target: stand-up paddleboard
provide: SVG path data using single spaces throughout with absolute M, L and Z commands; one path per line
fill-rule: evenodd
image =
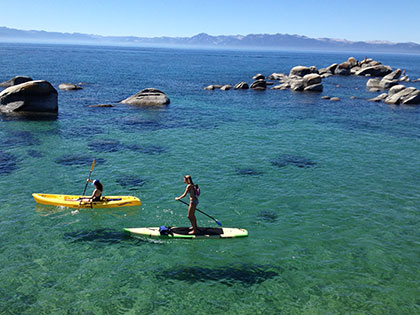
M 170 227 L 168 231 L 161 233 L 159 227 L 145 227 L 141 228 L 124 228 L 124 231 L 132 236 L 138 236 L 154 238 L 170 238 L 193 239 L 212 239 L 227 238 L 231 238 L 248 237 L 248 231 L 244 229 L 236 228 L 219 228 L 203 227 L 199 227 L 199 233 L 192 235 L 188 234 L 189 231 L 192 231 L 187 227 Z
M 32 194 L 32 195 L 36 202 L 40 204 L 48 205 L 61 206 L 72 208 L 110 208 L 130 206 L 141 206 L 141 201 L 137 197 L 131 196 L 108 196 L 104 197 L 99 201 L 95 201 L 91 202 L 87 201 L 80 201 L 81 196 L 75 195 L 69 195 L 47 194 L 36 194 Z M 85 196 L 84 198 L 89 198 Z

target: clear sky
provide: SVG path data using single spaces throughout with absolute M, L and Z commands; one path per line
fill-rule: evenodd
M 203 32 L 213 35 L 246 35 L 252 33 L 283 33 L 303 35 L 315 38 L 323 37 L 353 40 L 386 40 L 394 42 L 413 42 L 420 43 L 420 0 L 355 0 L 351 1 L 337 0 L 261 0 L 213 0 L 209 1 L 193 0 L 157 0 L 153 1 L 131 0 L 74 0 L 70 1 L 52 0 L 1 0 L 0 26 L 29 30 L 39 30 L 63 32 L 74 32 L 103 35 L 151 37 L 160 36 L 190 36 Z

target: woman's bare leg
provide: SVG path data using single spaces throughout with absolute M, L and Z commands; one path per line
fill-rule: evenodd
M 198 229 L 195 214 L 196 205 L 194 203 L 190 202 L 189 208 L 188 211 L 188 218 L 190 221 L 192 225 L 192 231 L 191 231 L 187 234 L 196 234 L 198 231 Z

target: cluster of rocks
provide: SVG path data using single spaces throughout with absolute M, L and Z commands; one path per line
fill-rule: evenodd
M 294 66 L 290 71 L 288 76 L 284 74 L 280 73 L 274 73 L 269 76 L 270 79 L 275 80 L 280 80 L 281 84 L 273 86 L 272 89 L 278 89 L 282 90 L 289 89 L 293 91 L 318 92 L 323 92 L 322 78 L 319 74 L 318 69 L 314 66 L 309 67 L 301 66 Z
M 323 92 L 322 79 L 335 75 L 347 76 L 352 75 L 370 77 L 376 77 L 368 80 L 367 85 L 369 91 L 376 92 L 391 89 L 388 93 L 384 93 L 370 100 L 373 101 L 384 101 L 390 104 L 420 104 L 419 95 L 420 91 L 413 87 L 408 88 L 400 84 L 400 82 L 420 82 L 420 78 L 412 80 L 400 69 L 393 70 L 390 66 L 381 63 L 370 58 L 365 58 L 359 62 L 353 57 L 349 57 L 347 61 L 340 63 L 335 63 L 325 68 L 318 69 L 314 66 L 296 66 L 291 69 L 288 75 L 281 73 L 273 73 L 266 78 L 263 74 L 258 74 L 253 77 L 254 82 L 250 85 L 244 81 L 238 83 L 232 87 L 232 85 L 210 85 L 204 88 L 206 90 L 213 90 L 218 89 L 222 90 L 239 89 L 244 89 L 265 90 L 269 84 L 274 86 L 270 89 L 277 90 L 285 90 L 309 92 Z M 332 101 L 340 101 L 338 97 L 323 96 L 322 99 L 328 99 Z M 278 81 L 280 84 L 275 85 L 273 81 Z M 267 79 L 272 81 L 265 81 Z
M 388 93 L 383 93 L 374 98 L 370 99 L 370 101 L 378 102 L 383 101 L 388 104 L 402 104 L 411 105 L 420 104 L 420 91 L 414 87 L 407 87 L 403 85 L 394 85 L 389 89 Z
M 270 89 L 281 89 L 281 90 L 289 88 L 294 91 L 314 91 L 319 92 L 323 89 L 321 81 L 321 77 L 317 72 L 319 71 L 314 67 L 309 67 L 297 66 L 292 69 L 289 76 L 281 73 L 274 73 L 269 76 L 268 79 L 273 81 L 267 81 L 265 76 L 261 74 L 257 74 L 253 77 L 253 81 L 250 86 L 245 80 L 238 83 L 233 86 L 228 84 L 224 85 L 213 84 L 205 87 L 204 90 L 213 90 L 218 89 L 222 90 L 241 89 L 266 90 L 267 86 L 274 85 L 274 80 L 279 80 L 282 84 L 274 86 Z
M 58 92 L 50 83 L 44 80 L 35 80 L 26 76 L 17 76 L 7 81 L 0 83 L 0 87 L 6 88 L 0 92 L 0 113 L 5 114 L 18 114 L 51 113 L 56 114 L 58 111 Z M 159 106 L 168 105 L 170 101 L 166 94 L 159 90 L 153 88 L 149 88 L 143 90 L 132 96 L 120 102 L 122 103 L 143 106 Z M 71 83 L 62 83 L 57 87 L 61 90 L 81 90 L 82 86 Z M 114 107 L 110 104 L 98 104 L 91 107 Z
M 319 69 L 319 74 L 325 77 L 333 75 L 348 75 L 367 76 L 382 77 L 392 72 L 392 68 L 386 65 L 382 65 L 381 62 L 366 58 L 361 61 L 357 61 L 354 57 L 349 57 L 348 60 L 339 64 L 335 63 L 325 68 Z

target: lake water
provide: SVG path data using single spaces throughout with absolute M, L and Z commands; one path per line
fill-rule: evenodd
M 295 93 L 277 90 L 255 91 L 251 90 L 203 91 L 207 84 L 234 84 L 243 80 L 249 82 L 256 73 L 288 72 L 295 65 L 324 67 L 352 56 L 362 60 L 366 54 L 298 52 L 267 52 L 12 44 L 0 44 L 0 82 L 17 75 L 26 75 L 51 82 L 55 87 L 64 82 L 83 83 L 83 91 L 59 91 L 59 115 L 54 120 L 0 118 L 0 314 L 161 314 L 165 313 L 288 314 L 420 314 L 419 278 L 420 248 L 420 107 L 393 106 L 366 101 L 377 94 L 365 90 L 366 77 L 334 77 L 323 79 L 324 93 Z M 200 209 L 215 217 L 226 227 L 247 228 L 249 238 L 228 240 L 154 241 L 126 237 L 122 231 L 124 227 L 161 226 L 188 226 L 186 206 L 173 200 L 185 189 L 182 177 L 188 173 L 201 188 Z M 37 205 L 30 194 L 36 192 L 81 195 L 93 158 L 98 160 L 92 175 L 104 183 L 104 194 L 136 195 L 142 200 L 142 207 L 100 210 L 82 210 L 74 216 L 69 209 Z M 118 104 L 121 100 L 147 87 L 162 89 L 172 101 L 167 108 L 147 109 Z M 373 58 L 393 67 L 406 69 L 411 78 L 420 78 L 420 56 L 368 54 Z M 216 226 L 213 221 L 197 212 L 199 226 Z M 340 103 L 322 99 L 322 95 L 341 97 Z M 92 108 L 88 105 L 115 104 L 113 108 Z M 419 88 L 420 83 L 408 83 Z

